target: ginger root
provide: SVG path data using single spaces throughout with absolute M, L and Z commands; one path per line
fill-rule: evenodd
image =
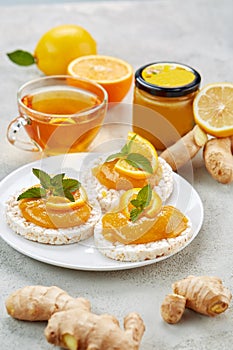
M 45 332 L 48 342 L 70 350 L 113 350 L 117 349 L 126 350 L 138 350 L 145 328 L 144 324 L 140 316 L 136 313 L 131 313 L 126 316 L 124 320 L 124 331 L 120 328 L 118 320 L 114 317 L 110 315 L 96 315 L 91 312 L 89 301 L 83 298 L 73 298 L 60 288 L 54 286 L 50 287 L 38 286 L 27 286 L 11 294 L 6 301 L 6 308 L 8 313 L 13 317 L 21 320 L 34 321 L 42 321 L 49 320 Z
M 177 295 L 183 297 L 185 300 L 185 307 L 186 307 L 202 314 L 213 317 L 223 313 L 228 307 L 232 297 L 231 293 L 227 288 L 223 286 L 222 282 L 218 277 L 200 276 L 188 276 L 188 277 L 174 283 L 172 286 L 174 294 L 168 295 L 165 299 L 161 307 L 161 314 L 164 320 L 169 323 L 177 323 L 181 319 L 183 304 L 183 300 L 177 297 Z
M 175 323 L 179 322 L 185 310 L 186 302 L 186 298 L 177 294 L 168 294 L 165 298 L 161 306 L 161 315 L 166 322 L 168 323 L 175 324 Z
M 174 144 L 161 153 L 160 155 L 171 167 L 175 171 L 177 170 L 195 156 L 198 152 L 205 144 L 208 140 L 207 135 L 198 125 L 195 125 L 193 129 L 185 135 Z
M 5 303 L 8 314 L 14 318 L 21 320 L 30 321 L 47 321 L 54 313 L 75 308 L 85 308 L 90 311 L 90 304 L 88 300 L 81 298 L 76 299 L 71 297 L 63 290 L 55 286 L 48 287 L 42 286 L 28 286 L 14 292 L 8 297 Z
M 203 155 L 205 163 L 206 168 L 212 177 L 221 183 L 225 184 L 229 183 L 233 181 L 233 157 L 232 153 L 233 145 L 233 137 L 227 137 L 225 138 L 214 138 L 209 140 L 206 144 L 204 148 Z
M 172 286 L 173 292 L 183 296 L 186 298 L 186 307 L 191 309 L 199 313 L 210 316 L 215 316 L 223 312 L 229 307 L 230 301 L 232 297 L 231 292 L 227 288 L 223 286 L 221 279 L 214 277 L 205 276 L 197 277 L 193 276 L 189 276 L 181 281 L 175 282 Z
M 64 311 L 56 313 L 49 319 L 48 324 L 45 330 L 45 335 L 49 343 L 73 350 L 77 349 L 82 350 L 88 349 L 99 350 L 103 349 L 110 350 L 118 349 L 125 350 L 137 350 L 144 331 L 144 326 L 139 316 L 134 313 L 129 314 L 124 321 L 124 331 L 120 328 L 119 323 L 116 318 L 108 314 L 102 315 L 96 315 L 90 312 L 83 311 L 82 309 L 71 309 L 73 310 Z

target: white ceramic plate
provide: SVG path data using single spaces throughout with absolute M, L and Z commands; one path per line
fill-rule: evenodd
M 1 195 L 0 202 L 0 214 L 2 219 L 0 222 L 0 234 L 3 240 L 16 250 L 29 257 L 46 263 L 71 269 L 101 271 L 120 270 L 134 268 L 154 263 L 168 258 L 174 254 L 162 257 L 156 259 L 139 262 L 120 262 L 109 259 L 100 254 L 94 245 L 93 238 L 75 244 L 60 246 L 52 246 L 30 241 L 14 233 L 7 225 L 4 219 L 5 207 L 5 203 L 9 196 L 22 188 L 29 187 L 37 183 L 37 179 L 32 173 L 32 168 L 40 168 L 51 174 L 55 174 L 60 172 L 64 172 L 69 176 L 80 178 L 80 173 L 86 165 L 90 157 L 97 156 L 94 154 L 80 153 L 78 154 L 70 154 L 46 158 L 40 160 L 26 165 L 17 169 L 0 182 L 0 191 Z M 203 219 L 203 206 L 200 198 L 196 191 L 188 182 L 174 172 L 174 191 L 166 204 L 174 205 L 191 219 L 193 234 L 192 239 L 183 247 L 179 251 L 189 244 L 197 235 L 202 225 Z

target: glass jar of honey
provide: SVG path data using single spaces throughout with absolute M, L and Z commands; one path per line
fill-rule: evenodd
M 201 78 L 200 74 L 192 68 L 183 64 L 172 62 L 157 62 L 152 64 L 148 64 L 138 69 L 135 74 L 135 81 L 133 105 L 133 131 L 148 139 L 158 150 L 162 150 L 177 141 L 182 136 L 192 129 L 194 125 L 193 106 L 193 100 L 199 89 Z

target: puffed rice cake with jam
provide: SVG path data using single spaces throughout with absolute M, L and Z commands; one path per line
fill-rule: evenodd
M 106 186 L 102 185 L 94 175 L 92 175 L 92 169 L 105 161 L 106 156 L 101 156 L 96 159 L 89 162 L 88 167 L 82 171 L 81 177 L 81 181 L 83 185 L 88 191 L 88 195 L 93 197 L 97 199 L 99 203 L 101 208 L 104 213 L 113 210 L 119 203 L 120 196 L 126 191 L 122 190 L 108 189 Z M 173 182 L 174 184 L 173 176 L 173 172 L 169 164 L 162 158 L 158 157 L 159 162 L 163 173 L 162 177 L 157 186 L 152 189 L 162 198 L 163 203 L 168 199 L 171 194 L 173 190 Z
M 6 205 L 6 221 L 10 228 L 17 234 L 29 240 L 47 244 L 56 245 L 62 245 L 74 243 L 87 239 L 93 235 L 94 231 L 94 227 L 97 222 L 101 216 L 101 210 L 99 205 L 97 201 L 91 200 L 89 202 L 92 207 L 91 214 L 89 218 L 83 225 L 66 228 L 58 228 L 58 229 L 42 227 L 31 222 L 25 219 L 22 214 L 17 200 L 19 193 L 12 196 L 7 200 Z

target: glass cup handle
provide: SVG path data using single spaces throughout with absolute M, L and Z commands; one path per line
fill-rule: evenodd
M 7 132 L 7 138 L 10 143 L 15 146 L 23 150 L 36 152 L 40 151 L 40 147 L 32 140 L 28 137 L 28 141 L 24 140 L 20 135 L 22 132 L 24 128 L 24 126 L 28 125 L 30 122 L 30 120 L 20 116 L 11 121 L 11 122 L 8 127 Z

